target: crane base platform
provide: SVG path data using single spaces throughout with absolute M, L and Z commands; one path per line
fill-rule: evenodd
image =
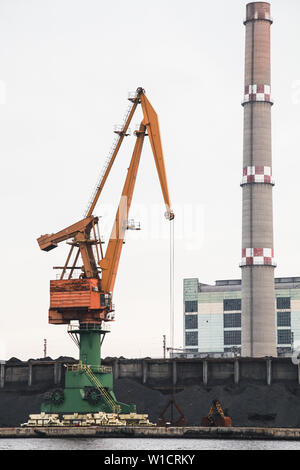
M 149 421 L 147 414 L 141 414 L 133 413 L 125 414 L 107 413 L 103 412 L 93 413 L 84 413 L 86 414 L 75 413 L 63 415 L 41 412 L 43 413 L 29 415 L 29 420 L 25 423 L 21 424 L 21 427 L 68 427 L 72 426 L 75 427 L 100 426 L 157 426 Z
M 65 389 L 58 388 L 45 393 L 43 402 L 41 406 L 41 412 L 52 415 L 75 414 L 105 413 L 124 414 L 136 413 L 136 404 L 125 404 L 117 401 L 113 391 L 113 375 L 109 368 L 100 366 L 94 367 L 79 363 L 79 364 L 68 366 L 65 375 Z

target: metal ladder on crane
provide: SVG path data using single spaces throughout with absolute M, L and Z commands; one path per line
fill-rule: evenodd
M 112 398 L 111 396 L 103 386 L 96 376 L 92 371 L 90 367 L 86 365 L 81 363 L 80 368 L 87 376 L 94 385 L 100 392 L 104 399 L 111 409 L 113 413 L 117 413 L 118 411 L 118 406 Z
M 128 100 L 133 100 L 131 104 L 128 106 L 127 110 L 124 115 L 123 121 L 121 126 L 116 126 L 115 133 L 119 135 L 114 139 L 111 148 L 100 173 L 96 184 L 94 188 L 86 209 L 84 214 L 85 218 L 87 216 L 92 203 L 94 200 L 97 192 L 102 182 L 116 149 L 120 139 L 124 137 L 124 135 L 130 135 L 128 134 L 124 134 L 124 129 L 129 116 L 133 106 L 134 105 L 134 97 L 136 97 L 136 92 L 134 92 L 134 96 L 130 93 Z

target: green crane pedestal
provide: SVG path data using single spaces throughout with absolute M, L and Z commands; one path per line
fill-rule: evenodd
M 113 391 L 113 378 L 112 369 L 101 365 L 101 347 L 106 331 L 102 329 L 100 324 L 90 324 L 81 324 L 79 328 L 70 332 L 75 339 L 79 346 L 80 352 L 79 364 L 66 366 L 65 385 L 65 389 L 57 389 L 45 395 L 45 399 L 41 406 L 41 412 L 62 414 L 75 413 L 95 413 L 99 412 L 114 413 L 118 414 L 136 412 L 136 405 L 133 404 L 129 405 L 118 402 Z

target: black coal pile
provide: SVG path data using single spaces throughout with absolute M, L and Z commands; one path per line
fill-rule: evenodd
M 149 415 L 150 421 L 156 423 L 159 416 L 168 398 L 168 397 L 160 392 L 147 387 L 135 381 L 124 378 L 122 379 L 115 380 L 114 387 L 114 392 L 118 401 L 124 403 L 129 404 L 133 403 L 136 404 L 137 413 L 144 413 Z
M 10 359 L 6 361 L 6 364 L 11 365 L 18 364 L 22 364 L 23 361 L 15 357 L 14 357 L 10 358 Z
M 77 360 L 72 357 L 65 356 L 61 356 L 54 360 L 57 362 L 61 362 L 65 364 L 74 363 L 78 362 L 78 360 Z
M 43 393 L 8 392 L 1 391 L 0 396 L 0 427 L 18 427 L 22 423 L 27 422 L 30 414 L 40 413 L 40 410 L 43 397 Z
M 228 384 L 208 386 L 201 385 L 192 385 L 186 386 L 174 396 L 176 402 L 186 417 L 188 426 L 195 426 L 200 425 L 203 416 L 207 416 L 211 403 L 215 398 L 220 401 L 223 408 L 231 418 L 234 426 L 292 427 L 300 427 L 300 389 L 298 385 L 275 383 L 270 386 L 248 382 L 237 386 Z M 124 378 L 115 380 L 114 391 L 118 401 L 129 404 L 134 402 L 137 407 L 137 412 L 148 414 L 150 421 L 156 423 L 163 409 L 172 396 L 153 389 L 137 381 Z M 39 413 L 44 391 L 35 392 L 23 390 L 19 392 L 0 390 L 0 427 L 7 426 L 18 426 L 22 423 L 27 421 L 29 414 Z M 168 419 L 170 415 L 170 407 L 164 416 Z M 179 414 L 174 408 L 174 418 Z
M 189 426 L 200 426 L 202 417 L 207 416 L 211 404 L 214 399 L 218 399 L 227 415 L 231 417 L 234 426 L 292 427 L 300 427 L 300 387 L 276 383 L 270 386 L 252 383 L 237 385 L 216 385 L 212 386 L 194 385 L 187 386 L 181 391 L 174 394 L 175 401 L 185 416 Z M 137 412 L 148 414 L 151 421 L 156 423 L 162 409 L 173 396 L 164 394 L 128 379 L 118 379 L 115 384 L 115 393 L 118 400 L 127 403 L 132 402 L 137 404 Z M 166 413 L 166 417 L 170 417 L 170 407 Z M 179 415 L 173 407 L 175 419 Z

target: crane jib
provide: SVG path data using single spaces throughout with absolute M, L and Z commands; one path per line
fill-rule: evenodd
M 112 303 L 112 295 L 124 242 L 126 230 L 132 229 L 139 230 L 140 226 L 128 218 L 145 136 L 149 136 L 149 140 L 154 158 L 166 209 L 165 216 L 171 222 L 174 218 L 174 213 L 171 207 L 158 119 L 157 114 L 145 94 L 145 90 L 139 87 L 134 94 L 129 95 L 130 105 L 125 115 L 122 125 L 115 129 L 116 137 L 104 165 L 86 210 L 84 219 L 54 234 L 39 237 L 38 242 L 42 251 L 49 251 L 57 247 L 60 242 L 69 240 L 70 250 L 64 265 L 54 267 L 61 271 L 59 279 L 50 282 L 50 298 L 49 323 L 60 324 L 69 323 L 74 320 L 81 322 L 105 322 L 114 320 L 114 307 Z M 92 215 L 108 177 L 124 138 L 129 134 L 129 126 L 138 104 L 141 104 L 143 119 L 138 129 L 135 133 L 136 141 L 121 196 L 110 238 L 104 255 L 102 246 L 104 242 L 100 234 L 98 219 Z M 82 264 L 78 265 L 80 259 Z

